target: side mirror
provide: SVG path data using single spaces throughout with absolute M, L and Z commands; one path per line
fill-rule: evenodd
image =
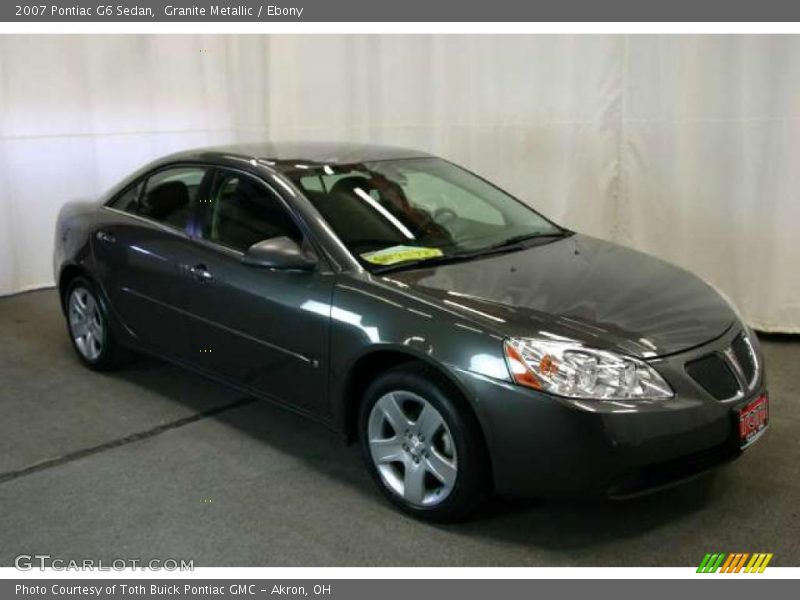
M 249 247 L 242 258 L 242 263 L 251 266 L 261 267 L 284 270 L 312 270 L 317 262 L 315 257 L 304 252 L 299 245 L 288 237 L 282 236 L 260 241 Z

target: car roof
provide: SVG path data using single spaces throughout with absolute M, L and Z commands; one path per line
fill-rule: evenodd
M 392 146 L 338 142 L 295 141 L 291 142 L 268 142 L 230 145 L 194 149 L 181 152 L 162 158 L 163 162 L 199 160 L 229 160 L 264 161 L 265 165 L 280 171 L 296 169 L 298 164 L 319 164 L 336 165 L 411 158 L 430 157 L 430 154 L 416 150 Z

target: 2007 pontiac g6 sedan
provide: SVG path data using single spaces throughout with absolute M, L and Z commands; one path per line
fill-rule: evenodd
M 97 203 L 69 203 L 58 217 L 54 266 L 70 336 L 81 362 L 96 370 L 118 366 L 133 350 L 153 354 L 314 418 L 359 444 L 371 475 L 390 501 L 415 516 L 439 520 L 462 519 L 491 493 L 534 496 L 590 494 L 624 498 L 672 485 L 733 459 L 767 429 L 768 407 L 762 355 L 756 338 L 729 303 L 700 278 L 658 259 L 562 228 L 487 181 L 447 161 L 416 151 L 376 146 L 298 143 L 224 147 L 184 152 L 155 161 L 123 181 Z

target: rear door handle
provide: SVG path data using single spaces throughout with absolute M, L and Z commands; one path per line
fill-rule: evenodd
M 107 243 L 112 243 L 116 242 L 115 236 L 111 233 L 102 230 L 98 230 L 96 234 L 96 238 L 100 241 Z
M 188 269 L 190 274 L 199 281 L 209 281 L 213 280 L 213 275 L 207 270 L 206 266 L 202 264 L 198 264 Z

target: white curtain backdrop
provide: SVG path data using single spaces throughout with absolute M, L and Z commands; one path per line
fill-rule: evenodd
M 485 175 L 554 219 L 574 229 L 644 250 L 698 273 L 734 298 L 751 325 L 764 330 L 800 332 L 800 37 L 783 36 L 1 36 L 0 47 L 0 295 L 50 284 L 53 223 L 60 205 L 75 197 L 95 197 L 137 166 L 157 156 L 188 147 L 263 139 L 334 139 L 406 145 L 440 154 Z

